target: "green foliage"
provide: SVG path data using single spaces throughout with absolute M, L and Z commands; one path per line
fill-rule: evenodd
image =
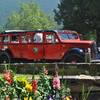
M 87 89 L 86 89 L 84 84 L 83 83 L 82 90 L 82 100 L 88 100 L 88 98 L 92 89 L 92 87 L 90 87 Z
M 3 26 L 0 25 L 0 31 L 1 33 L 4 29 Z
M 60 92 L 60 97 L 65 98 L 66 98 L 66 97 L 71 95 L 71 91 L 69 87 L 68 87 L 66 82 L 65 82 L 61 84 L 63 85 L 62 86 Z
M 41 73 L 40 76 L 40 78 L 38 82 L 38 91 L 41 92 L 39 93 L 43 95 L 41 95 L 43 100 L 47 99 L 47 96 L 51 94 L 52 89 L 50 85 L 50 81 L 48 77 L 46 77 L 48 76 L 43 73 Z
M 13 12 L 11 16 L 9 16 L 7 24 L 6 23 L 6 28 L 9 29 L 28 29 L 26 30 L 35 29 L 51 29 L 56 27 L 56 23 L 54 22 L 53 18 L 52 18 L 44 13 L 39 7 L 36 3 L 32 2 L 33 3 L 26 3 L 28 4 L 24 3 L 22 4 L 19 12 Z
M 65 99 L 70 97 L 71 96 L 69 87 L 66 81 L 64 82 L 63 80 L 62 84 L 58 83 L 57 82 L 59 77 L 55 76 L 54 75 L 52 80 L 50 76 L 48 76 L 48 71 L 44 66 L 43 69 L 39 74 L 39 77 L 35 77 L 34 74 L 31 80 L 30 77 L 28 77 L 23 75 L 15 76 L 17 75 L 13 73 L 13 71 L 8 69 L 8 66 L 10 69 L 10 65 L 5 65 L 5 69 L 4 73 L 0 76 L 0 99 L 5 97 L 8 96 L 12 99 L 11 100 L 16 97 L 16 98 L 20 98 L 22 100 L 65 100 Z M 60 84 L 60 88 L 54 88 L 53 86 L 55 85 L 59 86 L 56 84 Z M 54 77 L 56 77 L 56 80 L 54 84 L 54 81 Z M 68 100 L 70 100 L 69 98 Z
M 99 3 L 100 5 L 100 0 L 60 0 L 60 4 L 58 4 L 58 9 L 56 9 L 54 10 L 55 14 L 55 19 L 59 24 L 63 24 L 63 28 L 65 29 L 69 29 L 79 31 L 79 32 L 88 34 L 92 31 L 93 32 L 99 28 L 100 28 L 100 17 L 99 19 L 100 14 Z

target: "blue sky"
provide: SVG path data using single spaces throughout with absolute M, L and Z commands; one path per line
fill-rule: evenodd
M 7 18 L 13 11 L 17 11 L 20 7 L 21 3 L 25 2 L 29 2 L 33 1 L 33 0 L 0 0 L 0 23 L 1 21 L 0 25 L 3 21 L 4 24 L 6 22 Z M 41 9 L 45 12 L 49 14 L 52 14 L 53 13 L 53 9 L 57 8 L 57 3 L 58 5 L 59 0 L 34 0 L 36 2 L 38 3 Z
M 52 12 L 54 8 L 56 8 L 59 1 L 60 0 L 35 0 L 38 4 L 39 2 L 39 4 L 43 9 L 44 11 L 48 12 Z

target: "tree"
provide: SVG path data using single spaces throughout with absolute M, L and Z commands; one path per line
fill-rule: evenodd
M 0 31 L 1 33 L 4 29 L 4 28 L 1 24 L 0 26 Z
M 58 4 L 58 8 L 54 10 L 55 14 L 55 19 L 58 23 L 59 24 L 63 24 L 63 28 L 66 29 L 70 29 L 78 31 L 82 33 L 91 33 L 91 31 L 93 32 L 97 32 L 97 36 L 97 38 L 99 34 L 100 35 L 100 33 L 98 33 L 99 30 L 100 32 L 100 9 L 99 5 L 100 7 L 99 3 L 100 5 L 100 0 L 60 0 L 60 3 Z M 98 41 L 100 42 L 100 40 L 98 37 L 97 40 Z
M 6 24 L 6 29 L 29 29 L 27 30 L 34 29 L 51 29 L 56 27 L 56 23 L 54 22 L 53 18 L 52 18 L 43 12 L 36 3 L 32 2 L 33 3 L 22 4 L 22 5 L 19 12 L 13 12 L 11 16 L 10 15 Z

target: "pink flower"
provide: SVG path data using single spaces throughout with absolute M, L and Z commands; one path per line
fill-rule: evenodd
M 56 77 L 53 77 L 53 88 L 56 89 L 60 89 L 60 80 L 58 76 L 54 76 Z

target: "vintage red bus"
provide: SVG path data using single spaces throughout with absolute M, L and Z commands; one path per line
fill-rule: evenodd
M 64 30 L 34 30 L 30 31 L 26 30 L 6 30 L 8 31 L 1 32 L 0 37 L 0 63 L 7 62 L 13 62 L 18 60 L 16 59 L 25 60 L 30 60 L 34 62 L 36 62 L 41 61 L 39 62 L 46 61 L 56 61 L 73 62 L 83 62 L 85 59 L 85 52 L 89 51 L 88 50 L 89 47 L 92 51 L 91 57 L 94 58 L 95 56 L 95 51 L 94 46 L 95 42 L 93 41 L 80 40 L 79 33 L 78 33 L 74 31 Z

